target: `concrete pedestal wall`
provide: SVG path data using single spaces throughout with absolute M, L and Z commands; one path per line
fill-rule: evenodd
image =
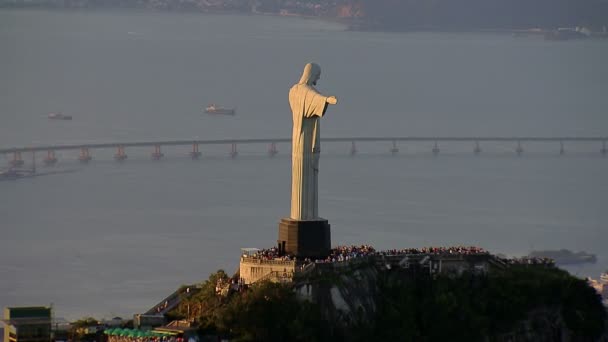
M 327 220 L 323 219 L 302 221 L 289 218 L 282 218 L 279 224 L 278 245 L 283 253 L 295 255 L 299 257 L 308 257 L 323 258 L 329 255 L 331 247 L 331 239 L 330 226 Z
M 240 277 L 245 284 L 251 284 L 266 279 L 273 281 L 290 280 L 292 279 L 296 269 L 296 261 L 265 260 L 262 260 L 254 258 L 241 257 L 240 264 Z

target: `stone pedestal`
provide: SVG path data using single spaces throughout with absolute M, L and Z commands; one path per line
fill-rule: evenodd
M 278 243 L 280 251 L 283 253 L 293 254 L 299 257 L 327 257 L 331 248 L 331 242 L 330 225 L 327 220 L 323 219 L 299 221 L 288 218 L 282 218 L 279 224 L 279 230 Z

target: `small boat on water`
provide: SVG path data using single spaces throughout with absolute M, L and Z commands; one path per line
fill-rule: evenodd
M 577 28 L 560 28 L 551 31 L 547 31 L 544 35 L 545 40 L 562 41 L 574 39 L 583 39 L 591 37 L 591 32 L 585 28 L 575 27 Z
M 605 272 L 600 275 L 600 279 L 603 283 L 608 284 L 608 270 L 605 271 L 607 272 Z
M 0 181 L 18 180 L 18 179 L 38 177 L 43 176 L 57 174 L 65 173 L 69 173 L 77 171 L 76 169 L 59 170 L 40 172 L 38 172 L 34 166 L 30 169 L 18 168 L 10 168 L 7 170 L 0 170 Z
M 218 106 L 214 104 L 211 104 L 205 108 L 204 111 L 205 113 L 209 114 L 230 115 L 235 115 L 236 111 L 236 108 L 227 108 Z
M 70 115 L 65 115 L 59 112 L 55 112 L 57 113 L 49 113 L 48 115 L 48 119 L 57 120 L 72 120 L 72 116 Z
M 35 169 L 23 169 L 11 168 L 9 169 L 4 171 L 0 171 L 0 181 L 5 180 L 15 180 L 21 178 L 33 177 L 37 174 L 36 173 Z

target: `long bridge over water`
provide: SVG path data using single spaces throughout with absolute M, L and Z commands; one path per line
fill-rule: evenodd
M 193 159 L 199 159 L 202 155 L 199 149 L 199 145 L 226 145 L 230 147 L 229 155 L 234 159 L 238 154 L 238 146 L 248 144 L 266 144 L 268 148 L 268 153 L 271 157 L 279 153 L 276 147 L 278 143 L 291 143 L 291 138 L 258 138 L 256 139 L 178 140 L 154 141 L 122 142 L 58 145 L 28 146 L 5 148 L 0 149 L 0 154 L 11 154 L 12 158 L 10 162 L 11 166 L 20 166 L 24 164 L 21 153 L 47 152 L 43 162 L 48 165 L 56 164 L 57 160 L 55 151 L 75 150 L 80 151 L 78 158 L 80 162 L 86 163 L 92 160 L 92 150 L 109 149 L 115 149 L 114 160 L 123 161 L 127 159 L 126 148 L 137 147 L 152 147 L 151 159 L 161 160 L 164 156 L 161 150 L 163 146 L 192 146 L 188 154 Z M 374 142 L 389 142 L 390 146 L 387 152 L 393 154 L 399 153 L 398 143 L 413 142 L 429 142 L 434 143 L 431 152 L 437 156 L 440 152 L 439 143 L 469 142 L 473 144 L 473 153 L 477 155 L 482 152 L 481 143 L 486 142 L 506 142 L 514 144 L 514 153 L 521 156 L 524 152 L 523 143 L 540 142 L 559 144 L 559 155 L 565 154 L 565 142 L 582 142 L 599 143 L 598 152 L 605 156 L 608 152 L 606 145 L 608 136 L 582 137 L 563 136 L 547 137 L 524 136 L 520 137 L 460 137 L 406 136 L 404 137 L 333 137 L 323 138 L 322 142 L 346 142 L 351 144 L 350 154 L 354 156 L 357 152 L 357 143 Z

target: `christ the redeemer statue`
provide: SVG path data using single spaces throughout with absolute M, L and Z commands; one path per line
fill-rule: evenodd
M 282 220 L 279 226 L 279 247 L 281 251 L 303 256 L 320 256 L 329 251 L 330 243 L 330 234 L 328 221 L 318 217 L 318 181 L 320 146 L 320 118 L 325 114 L 328 104 L 337 104 L 337 97 L 321 95 L 314 87 L 321 76 L 321 67 L 314 63 L 307 63 L 299 82 L 290 89 L 289 96 L 289 101 L 293 117 L 292 148 L 292 171 L 291 204 L 290 218 Z
M 320 118 L 325 114 L 328 104 L 337 104 L 337 99 L 333 96 L 325 96 L 321 94 L 314 88 L 321 75 L 321 68 L 316 63 L 308 63 L 305 67 L 300 81 L 289 90 L 289 101 L 293 117 L 292 150 L 292 174 L 291 219 L 298 220 L 313 220 L 318 219 L 318 181 L 320 146 Z

